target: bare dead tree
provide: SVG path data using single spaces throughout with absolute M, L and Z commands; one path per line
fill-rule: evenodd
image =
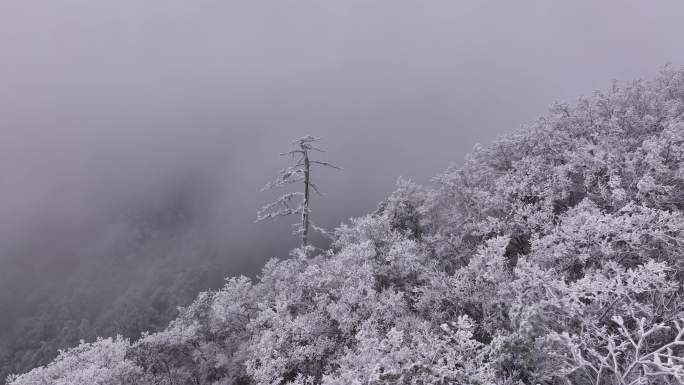
M 314 145 L 319 139 L 309 135 L 296 140 L 292 143 L 295 148 L 279 155 L 284 156 L 291 156 L 296 162 L 292 165 L 282 170 L 277 178 L 267 184 L 262 190 L 263 191 L 294 183 L 303 183 L 303 192 L 296 192 L 286 193 L 273 202 L 266 205 L 257 213 L 257 221 L 268 219 L 276 220 L 281 217 L 296 214 L 301 215 L 301 221 L 295 225 L 294 235 L 301 235 L 302 247 L 307 248 L 309 241 L 309 230 L 312 225 L 310 218 L 310 190 L 322 195 L 316 184 L 311 179 L 311 167 L 315 165 L 341 170 L 331 163 L 310 159 L 310 151 L 325 152 Z M 314 230 L 325 232 L 320 228 L 313 225 Z M 302 199 L 297 203 L 297 197 Z

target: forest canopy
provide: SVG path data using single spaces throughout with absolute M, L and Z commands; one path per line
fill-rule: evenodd
M 664 68 L 657 79 L 620 84 L 571 104 L 557 104 L 535 122 L 486 146 L 476 146 L 462 165 L 448 167 L 428 188 L 400 179 L 396 190 L 374 212 L 336 228 L 331 249 L 313 256 L 294 249 L 290 258 L 268 261 L 258 278 L 230 277 L 221 290 L 202 292 L 163 331 L 144 334 L 138 341 L 119 337 L 101 338 L 64 351 L 50 364 L 7 379 L 10 385 L 238 384 L 684 384 L 684 168 L 684 69 Z

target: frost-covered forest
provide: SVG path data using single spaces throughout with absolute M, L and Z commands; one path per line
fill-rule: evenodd
M 403 179 L 376 211 L 335 229 L 331 249 L 313 256 L 295 249 L 290 257 L 268 262 L 257 279 L 230 276 L 221 290 L 200 293 L 164 331 L 146 334 L 134 341 L 120 337 L 100 338 L 62 352 L 51 364 L 8 379 L 10 385 L 186 384 L 684 384 L 684 70 L 665 68 L 656 80 L 619 84 L 569 105 L 559 103 L 537 121 L 486 146 L 476 146 L 463 164 L 451 166 L 425 188 Z

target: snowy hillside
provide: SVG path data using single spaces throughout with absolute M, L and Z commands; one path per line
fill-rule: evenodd
M 228 278 L 222 290 L 201 293 L 164 331 L 146 335 L 137 341 L 106 337 L 63 352 L 51 364 L 8 379 L 10 385 L 175 384 L 617 384 L 684 384 L 684 70 L 665 69 L 656 80 L 621 84 L 570 105 L 558 104 L 534 123 L 487 146 L 477 146 L 462 165 L 453 166 L 435 178 L 434 187 L 422 187 L 400 179 L 397 189 L 375 212 L 337 228 L 331 250 L 310 258 L 295 249 L 291 258 L 269 261 L 256 281 L 243 277 Z

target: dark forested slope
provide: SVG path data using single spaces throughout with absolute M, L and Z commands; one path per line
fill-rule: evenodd
M 121 334 L 128 338 L 138 338 L 141 332 L 163 330 L 177 314 L 177 306 L 190 304 L 199 291 L 220 287 L 222 283 L 221 271 L 229 270 L 225 259 L 211 254 L 211 240 L 200 236 L 193 225 L 190 198 L 168 200 L 145 210 L 137 209 L 135 215 L 124 215 L 117 221 L 103 225 L 85 236 L 77 237 L 82 240 L 78 247 L 59 248 L 59 243 L 47 236 L 52 231 L 45 231 L 26 248 L 15 253 L 17 257 L 2 264 L 13 268 L 0 269 L 0 378 L 4 379 L 8 374 L 26 371 L 36 366 L 47 364 L 57 356 L 59 350 L 77 345 L 81 339 L 92 340 L 99 335 L 109 336 Z M 55 259 L 46 258 L 45 250 L 51 250 Z
M 675 384 L 684 382 L 684 257 L 684 71 L 667 68 L 656 80 L 619 85 L 569 105 L 559 104 L 531 125 L 490 145 L 476 147 L 461 167 L 451 167 L 435 179 L 435 188 L 423 188 L 404 180 L 377 211 L 338 228 L 330 251 L 309 259 L 295 249 L 291 258 L 269 261 L 256 281 L 243 277 L 229 278 L 222 290 L 201 293 L 164 331 L 145 335 L 135 342 L 120 338 L 100 339 L 63 352 L 53 363 L 9 380 L 12 385 L 45 384 L 456 384 Z

